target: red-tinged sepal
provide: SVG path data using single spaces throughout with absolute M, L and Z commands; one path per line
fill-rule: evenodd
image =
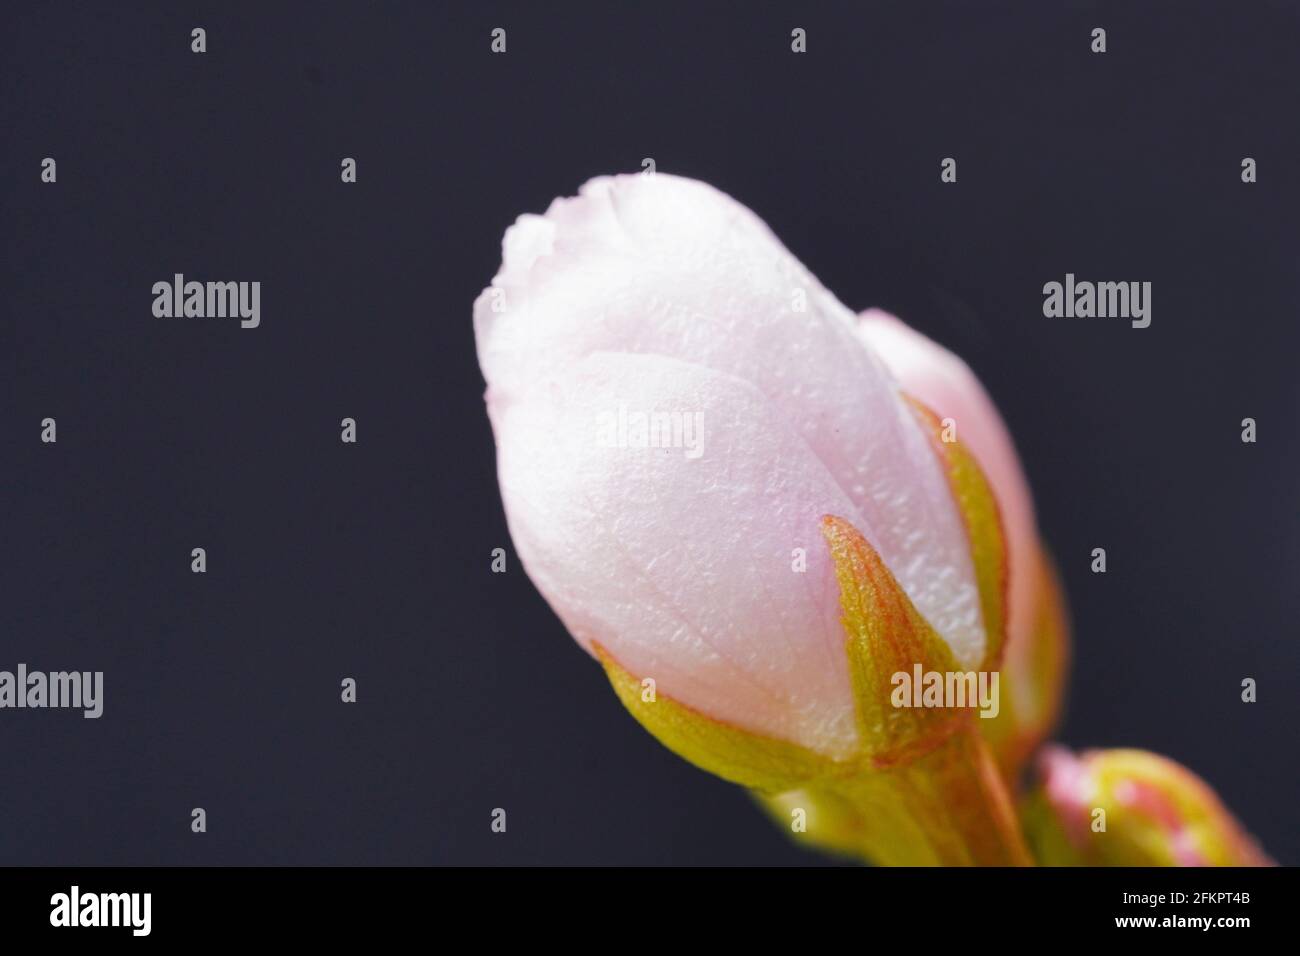
M 1033 615 L 1031 627 L 1019 631 L 1007 641 L 1001 669 L 1003 675 L 1001 707 L 996 718 L 979 722 L 979 727 L 990 744 L 1004 776 L 1013 787 L 1022 778 L 1024 766 L 1032 755 L 1052 734 L 1063 710 L 1070 643 L 1069 620 L 1055 567 L 1041 547 L 1036 555 Z

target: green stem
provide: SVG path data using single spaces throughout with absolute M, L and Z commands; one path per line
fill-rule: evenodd
M 964 724 L 936 749 L 904 766 L 864 771 L 854 776 L 821 781 L 798 794 L 768 804 L 775 810 L 803 799 L 814 807 L 808 835 L 813 842 L 856 854 L 878 865 L 923 866 L 1030 866 L 1034 862 L 1021 833 L 1013 805 L 990 749 L 971 724 Z

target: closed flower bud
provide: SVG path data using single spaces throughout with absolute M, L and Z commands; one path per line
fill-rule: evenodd
M 1039 862 L 1048 865 L 1149 866 L 1257 866 L 1271 863 L 1204 781 L 1172 760 L 1142 750 L 1088 750 L 1077 756 L 1054 747 L 1043 753 L 1039 762 L 1040 784 L 1027 799 L 1024 809 L 1025 828 Z
M 525 569 L 580 645 L 600 661 L 625 706 L 662 742 L 706 770 L 770 794 L 803 787 L 872 815 L 876 822 L 856 852 L 887 862 L 1025 862 L 1012 810 L 972 705 L 898 693 L 900 676 L 965 675 L 996 678 L 1007 622 L 1008 554 L 1002 528 L 1033 529 L 1027 495 L 999 490 L 997 474 L 1020 475 L 1007 443 L 991 484 L 972 449 L 943 435 L 942 417 L 898 382 L 850 312 L 791 256 L 752 212 L 705 184 L 659 174 L 596 179 L 540 216 L 524 216 L 506 233 L 502 269 L 475 304 L 475 326 L 507 520 Z M 1002 427 L 988 406 L 962 410 L 974 435 Z

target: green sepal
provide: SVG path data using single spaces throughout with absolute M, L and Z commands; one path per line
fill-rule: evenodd
M 656 691 L 653 700 L 645 700 L 641 679 L 625 670 L 606 649 L 596 643 L 595 651 L 619 699 L 632 716 L 665 746 L 693 764 L 730 781 L 761 791 L 776 792 L 792 789 L 807 781 L 844 773 L 844 768 L 834 760 L 798 745 L 745 730 L 703 714 Z

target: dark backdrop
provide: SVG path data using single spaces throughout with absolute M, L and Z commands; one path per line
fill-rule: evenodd
M 6 4 L 0 35 L 4 548 L 0 667 L 105 670 L 106 714 L 0 711 L 0 863 L 802 863 L 821 859 L 789 844 L 738 790 L 684 764 L 636 726 L 521 572 L 489 573 L 490 550 L 508 546 L 471 327 L 471 302 L 496 271 L 503 228 L 598 173 L 657 168 L 708 180 L 748 204 L 849 307 L 886 306 L 969 359 L 1000 405 L 1018 441 L 1073 607 L 1077 650 L 1063 739 L 1071 745 L 1138 745 L 1169 754 L 1204 774 L 1282 862 L 1299 862 L 1296 470 L 1299 128 L 1295 122 L 1300 16 L 1293 4 L 832 4 L 800 10 L 736 3 L 438 5 L 355 2 L 329 11 L 314 4 Z M 173 275 L 262 281 L 262 327 L 152 317 L 152 282 Z M 1084 278 L 1152 281 L 1153 326 L 1140 332 L 1119 320 L 1045 320 L 1040 287 L 1070 271 Z M 943 156 L 959 159 L 959 185 L 939 184 Z M 339 443 L 341 417 L 358 419 L 359 444 Z M 358 158 L 359 183 L 339 183 L 341 157 Z M 339 703 L 341 677 L 358 678 L 359 703 Z M 1091 27 L 1108 29 L 1109 53 L 1089 53 Z M 208 574 L 189 573 L 190 548 L 207 548 Z M 808 30 L 808 54 L 789 52 L 791 27 Z M 508 54 L 488 52 L 494 26 L 508 29 Z M 1259 183 L 1240 182 L 1241 157 L 1258 159 Z M 1108 549 L 1109 574 L 1088 572 L 1095 546 Z M 207 809 L 209 833 L 190 833 L 190 808 Z M 38 181 L 44 156 L 58 159 L 58 184 Z M 43 417 L 58 419 L 57 445 L 39 443 Z M 1258 444 L 1238 440 L 1244 416 L 1259 420 Z M 1258 704 L 1238 700 L 1244 676 L 1259 680 Z M 191 27 L 207 28 L 208 53 L 190 53 Z M 508 809 L 508 833 L 489 832 L 492 808 Z

